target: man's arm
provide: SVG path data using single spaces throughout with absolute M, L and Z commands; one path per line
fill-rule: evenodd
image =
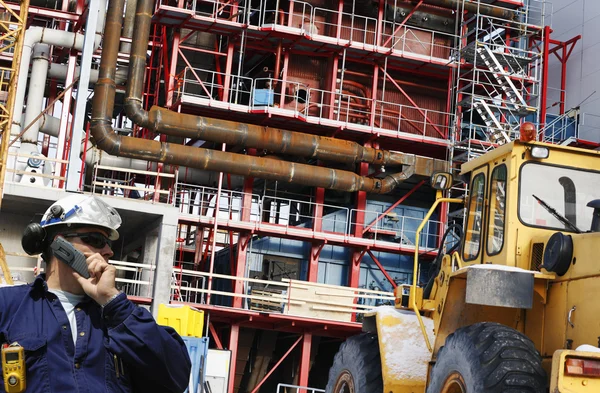
M 104 323 L 108 331 L 108 349 L 123 360 L 133 372 L 132 379 L 139 391 L 183 392 L 188 385 L 191 369 L 191 362 L 185 345 L 182 339 L 172 328 L 159 326 L 148 311 L 131 303 L 125 294 L 118 291 L 115 286 L 116 268 L 108 264 L 101 254 L 86 254 L 90 278 L 86 279 L 74 271 L 72 273 L 81 285 L 86 294 L 102 307 L 102 315 Z
M 149 312 L 143 308 L 137 307 L 127 299 L 125 294 L 121 293 L 104 307 L 102 313 L 103 319 L 108 329 L 108 349 L 123 360 L 133 372 L 132 379 L 134 384 L 143 391 L 183 392 L 188 386 L 191 369 L 191 362 L 185 344 L 179 335 L 170 327 L 159 326 Z

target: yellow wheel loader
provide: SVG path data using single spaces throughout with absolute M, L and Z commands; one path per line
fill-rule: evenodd
M 454 184 L 450 173 L 435 173 L 430 182 L 437 191 L 437 199 L 417 231 L 412 285 L 398 286 L 395 290 L 395 307 L 379 307 L 363 319 L 363 334 L 345 340 L 336 356 L 328 377 L 327 393 L 386 393 L 573 392 L 600 392 L 600 173 L 600 152 L 537 142 L 513 141 L 462 165 L 461 176 L 469 185 L 470 195 L 465 199 L 444 198 L 442 194 Z M 441 251 L 431 264 L 428 285 L 418 286 L 419 233 L 440 203 L 464 204 L 467 213 L 460 241 L 445 252 Z M 459 229 L 451 226 L 445 234 Z

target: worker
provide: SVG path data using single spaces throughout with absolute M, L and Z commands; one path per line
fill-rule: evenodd
M 188 386 L 191 364 L 184 342 L 174 329 L 158 325 L 147 310 L 132 303 L 115 285 L 116 269 L 107 262 L 114 255 L 110 244 L 119 237 L 120 217 L 116 210 L 95 196 L 76 194 L 57 200 L 44 214 L 39 224 L 29 224 L 23 235 L 22 244 L 27 253 L 41 253 L 46 265 L 46 274 L 37 276 L 29 285 L 0 288 L 0 342 L 10 345 L 16 343 L 24 348 L 27 392 L 183 392 Z M 85 278 L 59 259 L 51 244 L 59 238 L 67 241 L 84 256 L 90 278 Z

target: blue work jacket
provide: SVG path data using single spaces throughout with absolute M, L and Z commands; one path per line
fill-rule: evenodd
M 43 393 L 84 392 L 183 392 L 188 385 L 191 366 L 189 355 L 181 338 L 172 328 L 157 325 L 151 314 L 143 308 L 136 306 L 122 293 L 103 308 L 89 298 L 76 306 L 77 338 L 74 345 L 68 318 L 56 295 L 49 292 L 43 276 L 38 276 L 32 284 L 0 288 L 0 341 L 6 343 L 18 342 L 25 350 L 27 392 Z M 4 383 L 0 380 L 0 392 L 4 392 Z

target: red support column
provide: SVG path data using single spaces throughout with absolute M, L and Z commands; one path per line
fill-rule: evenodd
M 551 29 L 549 26 L 545 26 L 543 31 L 542 44 L 543 48 L 542 53 L 543 58 L 542 63 L 541 93 L 540 96 L 540 111 L 539 128 L 542 129 L 545 125 L 546 121 L 547 105 L 547 87 L 548 81 L 549 61 L 549 57 L 550 35 Z M 543 133 L 540 133 L 540 138 L 543 139 Z
M 228 43 L 227 52 L 224 83 L 223 92 L 223 101 L 228 102 L 229 98 L 229 92 L 231 81 L 231 76 L 233 63 L 234 51 L 234 47 L 233 38 L 229 37 L 230 42 Z
M 180 32 L 175 30 L 173 38 L 170 63 L 169 76 L 167 79 L 167 84 L 166 88 L 167 92 L 166 99 L 166 107 L 169 108 L 173 105 L 173 98 L 175 91 L 175 81 L 176 69 L 178 62 L 178 58 L 180 39 Z
M 362 238 L 362 232 L 364 224 L 367 198 L 367 193 L 363 191 L 358 191 L 356 197 L 356 210 L 355 214 L 353 235 L 356 237 Z M 351 264 L 349 274 L 348 287 L 357 288 L 359 284 L 360 274 L 360 262 L 365 251 L 363 251 L 356 249 L 352 252 Z M 369 167 L 368 163 L 359 163 L 359 175 L 364 176 L 368 175 L 368 171 Z
M 370 127 L 375 127 L 376 107 L 376 103 L 378 91 L 379 71 L 379 65 L 375 63 L 373 71 L 372 87 L 372 91 L 371 98 L 372 98 L 371 105 L 371 109 L 369 123 Z
M 312 333 L 305 332 L 304 334 L 301 357 L 299 368 L 299 375 L 298 384 L 299 386 L 308 387 L 308 382 L 310 370 L 311 350 L 312 346 Z M 298 389 L 297 393 L 308 393 L 308 391 L 303 389 Z
M 329 90 L 330 91 L 329 98 L 327 114 L 326 114 L 328 119 L 334 119 L 335 97 L 335 93 L 337 86 L 338 73 L 339 61 L 339 55 L 336 53 L 332 55 L 332 69 L 330 74 L 331 76 L 331 84 Z
M 325 191 L 324 188 L 315 188 L 315 208 L 313 214 L 313 232 L 322 232 L 322 221 L 323 211 L 324 195 Z M 318 263 L 320 252 L 323 246 L 323 243 L 313 243 L 311 247 L 307 277 L 307 281 L 312 282 L 317 282 L 318 278 Z
M 238 350 L 239 328 L 239 324 L 232 324 L 231 327 L 229 345 L 229 349 L 231 352 L 230 366 L 229 373 L 228 389 L 228 393 L 234 393 L 235 382 L 236 368 L 237 354 Z

